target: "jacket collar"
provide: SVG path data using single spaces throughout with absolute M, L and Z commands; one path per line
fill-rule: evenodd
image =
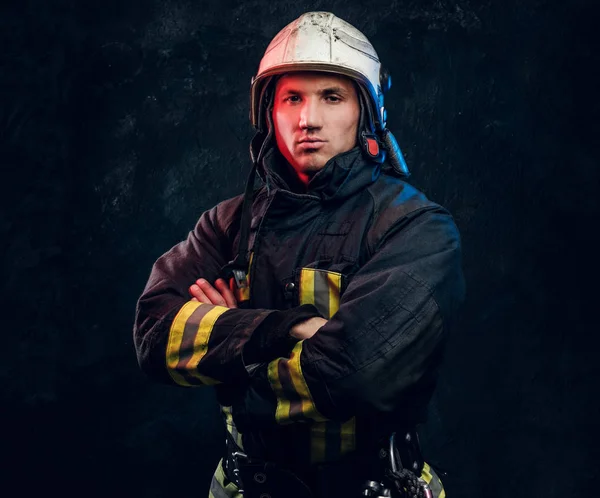
M 349 196 L 369 185 L 377 179 L 380 171 L 380 165 L 366 158 L 363 154 L 359 146 L 331 158 L 320 171 L 313 176 L 306 187 L 298 178 L 292 167 L 275 146 L 266 153 L 263 160 L 263 166 L 266 178 L 265 182 L 269 190 L 279 190 L 296 194 L 317 197 L 324 201 L 333 200 L 339 200 Z

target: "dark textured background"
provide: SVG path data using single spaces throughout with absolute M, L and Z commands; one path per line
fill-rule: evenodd
M 30 1 L 0 7 L 1 281 L 2 337 L 0 433 L 3 470 L 20 486 L 22 496 L 58 491 L 60 496 L 205 497 L 223 435 L 212 391 L 179 389 L 150 384 L 137 369 L 131 335 L 134 307 L 155 258 L 186 236 L 202 210 L 241 192 L 248 167 L 248 89 L 262 53 L 278 30 L 306 10 L 330 10 L 367 34 L 394 77 L 388 100 L 389 120 L 413 172 L 412 183 L 454 212 L 463 236 L 468 298 L 460 325 L 453 335 L 423 441 L 428 456 L 450 472 L 445 480 L 449 498 L 596 496 L 600 457 L 597 401 L 599 328 L 593 316 L 597 309 L 599 201 L 598 142 L 598 48 L 593 42 L 599 19 L 593 1 L 330 1 L 283 3 L 271 1 Z

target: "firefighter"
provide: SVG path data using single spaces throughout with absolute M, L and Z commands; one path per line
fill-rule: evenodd
M 328 12 L 307 12 L 285 27 L 271 41 L 251 82 L 250 120 L 257 131 L 250 145 L 252 166 L 244 194 L 222 202 L 202 214 L 188 237 L 156 260 L 136 308 L 134 338 L 139 366 L 153 379 L 182 387 L 214 386 L 228 436 L 209 490 L 210 498 L 240 497 L 263 498 L 382 496 L 446 496 L 438 474 L 421 456 L 417 429 L 425 420 L 446 338 L 464 298 L 460 237 L 451 213 L 406 182 L 409 172 L 397 143 L 387 127 L 384 95 L 392 83 L 369 40 L 350 24 Z

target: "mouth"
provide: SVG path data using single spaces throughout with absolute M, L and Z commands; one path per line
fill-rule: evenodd
M 303 138 L 298 141 L 299 144 L 313 144 L 324 143 L 325 141 L 319 138 Z
M 323 140 L 316 138 L 305 139 L 298 140 L 298 147 L 300 150 L 307 151 L 316 150 L 322 148 L 326 142 Z
M 325 141 L 303 141 L 305 142 L 300 142 L 298 145 L 298 149 L 302 151 L 308 152 L 315 151 L 320 149 L 325 145 Z

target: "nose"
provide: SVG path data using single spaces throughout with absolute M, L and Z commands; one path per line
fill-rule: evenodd
M 299 127 L 302 129 L 316 129 L 321 128 L 322 125 L 318 99 L 306 98 L 302 105 L 300 113 Z

